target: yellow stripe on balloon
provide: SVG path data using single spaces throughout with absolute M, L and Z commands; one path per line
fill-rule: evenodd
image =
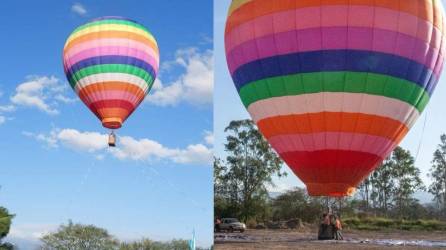
M 232 13 L 243 5 L 252 1 L 253 0 L 233 0 L 229 10 L 228 12 L 228 16 L 230 16 Z
M 95 32 L 117 31 L 122 31 L 135 33 L 140 35 L 148 39 L 154 43 L 156 45 L 158 44 L 157 43 L 153 36 L 145 30 L 128 25 L 116 24 L 105 24 L 101 25 L 97 25 L 86 28 L 79 31 L 71 35 L 67 40 L 66 44 L 68 44 L 73 40 L 84 35 Z

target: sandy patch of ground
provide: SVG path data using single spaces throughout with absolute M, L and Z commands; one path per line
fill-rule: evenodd
M 215 240 L 215 249 L 219 250 L 234 249 L 349 249 L 356 249 L 360 250 L 367 249 L 394 249 L 398 250 L 403 249 L 437 249 L 443 247 L 446 249 L 446 233 L 442 232 L 422 232 L 400 231 L 379 232 L 361 231 L 344 231 L 345 241 L 316 241 L 317 234 L 315 229 L 309 230 L 248 230 L 243 233 L 216 233 L 214 238 Z

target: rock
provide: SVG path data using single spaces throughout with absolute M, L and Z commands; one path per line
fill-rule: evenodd
M 266 226 L 267 226 L 268 229 L 281 229 L 281 223 L 279 222 L 268 222 Z
M 297 229 L 302 227 L 302 223 L 301 219 L 291 219 L 293 220 L 288 220 L 286 223 L 287 228 L 290 229 Z

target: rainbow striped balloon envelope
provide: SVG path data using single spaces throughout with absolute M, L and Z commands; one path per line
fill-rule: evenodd
M 152 34 L 143 26 L 132 20 L 120 17 L 102 17 L 94 20 L 75 29 L 66 42 L 63 52 L 63 63 L 65 72 L 70 85 L 80 98 L 101 121 L 104 127 L 112 129 L 120 128 L 122 124 L 143 100 L 151 88 L 157 74 L 159 65 L 159 51 L 157 43 Z
M 441 0 L 234 0 L 231 5 L 226 23 L 225 42 L 228 67 L 241 99 L 262 133 L 286 163 L 305 184 L 310 195 L 319 196 L 344 196 L 352 194 L 359 183 L 385 159 L 404 137 L 425 108 L 434 90 L 442 71 L 445 49 L 445 18 Z

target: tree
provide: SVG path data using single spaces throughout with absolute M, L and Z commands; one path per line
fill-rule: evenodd
M 231 216 L 239 216 L 244 221 L 255 216 L 258 209 L 263 210 L 262 206 L 266 205 L 268 196 L 267 185 L 273 185 L 272 176 L 278 176 L 280 177 L 286 174 L 281 171 L 282 165 L 282 161 L 272 149 L 269 144 L 255 127 L 254 123 L 250 120 L 231 121 L 229 125 L 225 130 L 227 134 L 225 148 L 228 155 L 224 163 L 216 160 L 214 166 L 216 166 L 214 179 L 218 181 L 215 192 L 218 199 L 223 199 L 226 203 L 228 209 L 238 213 Z
M 367 177 L 358 187 L 358 193 L 362 200 L 362 205 L 361 209 L 366 212 L 370 211 L 369 210 L 369 206 L 370 188 L 370 177 Z
M 169 242 L 163 242 L 153 241 L 149 239 L 141 239 L 143 240 L 127 243 L 121 243 L 119 250 L 188 250 L 189 248 L 188 241 L 184 240 L 173 240 Z
M 108 250 L 115 249 L 119 246 L 119 242 L 104 229 L 91 225 L 73 224 L 70 220 L 67 225 L 61 225 L 57 231 L 46 235 L 41 238 L 41 240 L 43 243 L 42 249 L 47 250 L 76 250 L 80 249 L 103 250 Z
M 306 222 L 314 222 L 318 220 L 320 216 L 324 211 L 324 207 L 323 202 L 321 198 L 316 198 L 308 196 L 306 190 L 301 188 L 295 188 L 284 193 L 275 198 L 272 203 L 273 209 L 273 220 L 282 220 L 301 219 Z
M 393 168 L 395 167 L 391 158 L 389 157 L 382 163 L 380 167 L 377 168 L 369 178 L 370 183 L 371 187 L 371 192 L 370 197 L 373 202 L 374 208 L 377 209 L 383 215 L 387 214 L 392 197 L 392 192 L 394 191 L 394 187 L 395 183 L 394 184 L 393 174 L 395 173 Z
M 411 155 L 409 151 L 404 149 L 398 146 L 392 153 L 389 163 L 393 173 L 392 177 L 394 180 L 394 185 L 393 198 L 400 217 L 407 216 L 408 209 L 413 202 L 413 195 L 416 191 L 425 189 L 420 177 L 420 170 L 414 166 L 414 159 Z
M 420 177 L 420 170 L 414 164 L 414 159 L 409 151 L 397 146 L 388 158 L 359 186 L 361 195 L 365 204 L 365 211 L 368 212 L 367 208 L 369 207 L 367 203 L 371 204 L 373 211 L 383 216 L 396 215 L 400 217 L 413 217 L 414 211 L 420 209 L 418 201 L 413 198 L 413 194 L 419 190 L 424 190 L 424 186 Z
M 442 211 L 443 218 L 446 218 L 446 134 L 442 134 L 440 138 L 441 142 L 438 146 L 437 150 L 434 152 L 434 156 L 432 162 L 432 166 L 430 170 L 430 174 L 429 175 L 433 181 L 428 190 L 434 197 L 434 201 L 438 204 Z
M 0 207 L 0 249 L 3 250 L 13 249 L 13 246 L 9 243 L 3 242 L 3 240 L 8 234 L 10 230 L 11 222 L 12 224 L 12 218 L 15 216 L 8 213 L 10 212 L 5 208 L 4 207 Z

